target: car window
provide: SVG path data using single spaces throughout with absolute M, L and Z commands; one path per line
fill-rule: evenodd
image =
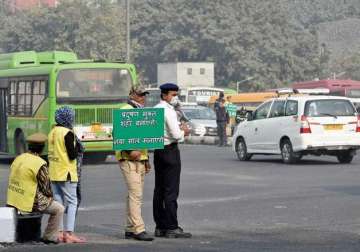
M 272 105 L 270 113 L 270 117 L 280 117 L 285 115 L 285 102 L 284 100 L 282 101 L 274 101 L 273 105 Z
M 360 103 L 358 102 L 353 102 L 354 105 L 358 113 L 360 112 Z
M 267 117 L 270 107 L 272 102 L 270 102 L 272 101 L 268 102 L 262 105 L 254 112 L 254 116 L 253 119 L 255 120 L 259 119 L 263 119 Z
M 288 100 L 286 104 L 285 115 L 286 116 L 288 116 L 297 115 L 298 111 L 298 102 L 293 100 Z
M 189 108 L 183 107 L 182 110 L 189 119 L 209 120 L 216 120 L 216 116 L 215 112 L 211 109 L 206 107 L 197 107 Z
M 333 99 L 324 99 L 320 100 L 315 100 L 307 101 L 305 105 L 305 113 L 303 113 L 307 116 L 316 117 L 341 116 L 354 116 L 356 113 L 355 109 L 351 103 L 351 102 L 347 100 Z

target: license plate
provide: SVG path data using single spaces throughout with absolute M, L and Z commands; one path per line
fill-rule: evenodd
M 100 123 L 93 123 L 91 126 L 91 132 L 103 132 L 102 124 Z
M 341 130 L 343 129 L 343 125 L 341 124 L 326 124 L 328 125 L 323 125 L 325 130 Z

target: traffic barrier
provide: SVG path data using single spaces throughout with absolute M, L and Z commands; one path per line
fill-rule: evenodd
M 6 207 L 0 207 L 0 227 L 1 225 L 0 232 L 0 242 L 5 243 L 11 243 L 15 242 L 16 224 L 16 211 L 14 208 Z
M 218 144 L 219 140 L 218 137 L 214 136 L 186 136 L 185 139 L 184 143 L 187 144 L 192 144 L 199 145 L 203 144 L 204 145 L 214 145 Z M 231 145 L 232 141 L 232 137 L 228 137 L 228 145 Z

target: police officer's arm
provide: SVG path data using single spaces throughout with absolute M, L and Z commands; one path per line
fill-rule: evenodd
M 166 109 L 165 111 L 166 115 L 165 116 L 166 124 L 168 128 L 168 132 L 170 136 L 174 139 L 178 141 L 183 139 L 184 137 L 184 131 L 181 130 L 179 126 L 176 113 L 167 113 Z
M 75 146 L 74 145 L 75 137 L 73 132 L 69 131 L 65 136 L 65 145 L 69 159 L 71 160 L 75 160 L 77 158 L 78 154 L 78 148 Z

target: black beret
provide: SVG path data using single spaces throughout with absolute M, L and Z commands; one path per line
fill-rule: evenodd
M 159 86 L 161 87 L 158 87 L 162 90 L 160 91 L 178 91 L 179 89 L 179 88 L 176 84 L 172 83 L 166 83 Z

